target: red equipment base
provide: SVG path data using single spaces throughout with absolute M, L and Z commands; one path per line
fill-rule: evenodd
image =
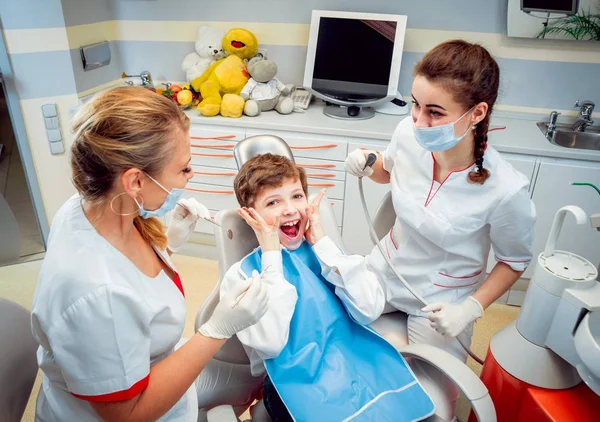
M 480 376 L 488 390 L 495 407 L 498 422 L 600 422 L 600 396 L 597 395 L 583 382 L 570 389 L 558 390 L 545 389 L 531 385 L 517 379 L 500 367 L 489 349 Z M 478 422 L 475 415 L 472 411 L 468 422 Z

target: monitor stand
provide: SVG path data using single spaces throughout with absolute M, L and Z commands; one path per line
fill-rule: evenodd
M 363 120 L 371 118 L 376 114 L 373 109 L 366 107 L 367 108 L 362 108 L 358 106 L 352 106 L 348 107 L 335 105 L 328 105 L 323 109 L 323 113 L 329 117 L 345 120 Z

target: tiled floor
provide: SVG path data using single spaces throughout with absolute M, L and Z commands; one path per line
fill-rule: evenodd
M 4 146 L 0 161 L 0 194 L 5 198 L 17 221 L 19 227 L 21 240 L 20 249 L 21 262 L 27 260 L 32 256 L 44 252 L 44 247 L 28 188 L 24 171 L 15 140 L 5 100 L 0 89 L 0 143 Z M 0 231 L 2 226 L 0 221 Z

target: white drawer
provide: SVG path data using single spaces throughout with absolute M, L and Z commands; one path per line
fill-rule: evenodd
M 389 144 L 389 141 L 384 141 L 378 142 L 371 139 L 352 138 L 350 143 L 348 147 L 348 153 L 352 152 L 356 149 L 364 149 L 362 150 L 368 149 L 370 150 L 384 152 Z
M 237 171 L 237 167 L 232 150 L 231 151 L 208 148 L 197 148 L 191 147 L 191 153 L 192 165 L 202 168 L 209 167 L 218 167 L 226 169 L 232 169 Z
M 323 201 L 328 201 L 333 209 L 337 224 L 341 225 L 343 220 L 343 208 L 344 204 L 342 200 L 331 199 L 327 198 L 328 199 L 323 199 Z
M 281 137 L 290 147 L 295 157 L 300 157 L 317 158 L 338 161 L 344 161 L 347 155 L 347 141 L 341 137 L 330 137 L 307 134 L 302 134 L 291 132 L 270 131 L 266 130 L 259 132 L 254 132 L 246 131 L 246 137 L 262 134 L 272 134 Z
M 345 181 L 346 173 L 341 171 L 331 170 L 327 169 L 323 169 L 305 168 L 307 178 L 316 178 L 324 180 L 335 180 L 343 182 Z
M 202 183 L 220 186 L 232 187 L 233 183 L 238 171 L 233 169 L 204 166 L 192 165 L 194 176 L 190 181 L 197 183 Z M 345 181 L 345 172 L 306 168 L 306 174 L 308 179 L 321 179 L 319 180 L 314 180 L 315 183 L 327 183 L 326 180 L 331 180 L 343 182 Z
M 303 167 L 308 171 L 310 169 L 314 169 L 325 172 L 330 170 L 334 170 L 340 172 L 345 172 L 344 163 L 343 161 L 323 160 L 313 158 L 295 157 L 295 162 L 299 165 Z
M 330 199 L 335 199 L 344 200 L 344 182 L 335 180 L 326 180 L 314 178 L 308 178 L 307 183 L 308 181 L 309 194 L 316 193 L 325 188 L 327 189 L 326 193 L 326 197 Z
M 191 124 L 189 131 L 192 144 L 207 144 L 235 142 L 242 140 L 246 137 L 243 130 L 225 127 L 215 127 Z
M 227 187 L 232 188 L 235 177 L 237 174 L 237 170 L 205 166 L 192 165 L 194 176 L 191 180 L 193 182 Z
M 183 196 L 194 198 L 211 210 L 216 211 L 223 209 L 238 208 L 239 206 L 232 188 L 209 185 L 191 182 L 186 186 L 186 190 Z

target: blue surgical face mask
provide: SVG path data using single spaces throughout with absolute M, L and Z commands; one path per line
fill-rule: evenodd
M 464 114 L 455 121 L 450 123 L 438 126 L 419 128 L 415 126 L 415 122 L 411 119 L 413 126 L 413 133 L 419 145 L 423 148 L 431 152 L 445 151 L 450 149 L 457 145 L 468 133 L 472 128 L 468 128 L 466 132 L 460 137 L 456 137 L 454 127 L 456 123 L 469 113 L 473 109 L 471 108 Z
M 176 207 L 177 203 L 184 193 L 185 189 L 179 188 L 174 188 L 169 191 L 153 178 L 147 174 L 145 175 L 149 178 L 168 194 L 167 197 L 163 203 L 158 209 L 154 210 L 148 210 L 143 207 L 143 203 L 140 205 L 138 201 L 134 199 L 139 208 L 139 216 L 145 219 L 153 217 L 162 217 L 168 212 L 172 210 Z

